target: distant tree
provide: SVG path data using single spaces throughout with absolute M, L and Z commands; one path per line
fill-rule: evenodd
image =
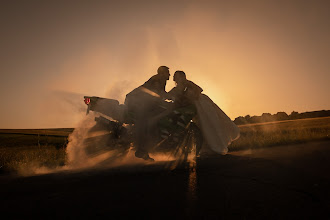
M 278 121 L 283 120 L 288 120 L 289 118 L 288 114 L 284 112 L 278 112 L 274 115 L 276 121 L 277 120 Z
M 258 123 L 262 122 L 262 120 L 261 116 L 252 116 L 250 120 L 250 123 Z
M 299 113 L 294 111 L 292 111 L 289 117 L 291 119 L 295 119 L 299 118 Z
M 235 117 L 234 123 L 237 125 L 247 124 L 248 123 L 245 119 L 244 117 L 240 116 L 236 118 Z
M 325 117 L 329 117 L 330 115 L 330 110 L 323 110 L 319 111 L 307 112 L 299 113 L 293 110 L 289 116 L 286 112 L 277 112 L 277 113 L 273 115 L 269 113 L 264 113 L 260 116 L 253 116 L 251 117 L 250 115 L 242 116 L 235 118 L 234 123 L 238 125 L 244 124 L 255 123 L 267 122 L 274 121 L 288 120 L 291 119 L 291 120 L 298 119 L 306 118 Z
M 263 113 L 261 117 L 262 121 L 265 122 L 273 121 L 274 119 L 270 113 Z

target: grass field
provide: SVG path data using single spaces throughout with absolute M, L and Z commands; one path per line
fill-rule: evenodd
M 330 117 L 324 117 L 322 118 L 317 118 L 303 119 L 274 122 L 254 124 L 241 125 L 239 126 L 241 135 L 240 138 L 232 143 L 229 148 L 231 151 L 255 148 L 269 147 L 271 146 L 301 143 L 312 141 L 323 140 L 330 140 Z
M 27 175 L 33 173 L 35 168 L 41 167 L 46 168 L 53 168 L 65 165 L 66 161 L 66 152 L 65 148 L 67 143 L 67 137 L 74 130 L 69 128 L 67 129 L 0 129 L 0 174 L 17 172 L 18 173 Z M 241 133 L 240 138 L 232 143 L 229 148 L 229 151 L 260 148 L 273 146 L 307 142 L 311 141 L 326 140 L 330 140 L 330 116 L 324 118 L 320 118 L 293 120 L 267 123 L 243 125 L 239 126 Z
M 72 129 L 0 129 L 0 174 L 18 172 L 18 173 L 27 175 L 33 173 L 35 169 L 39 167 L 52 168 L 65 165 L 66 159 L 66 153 L 65 149 L 68 135 L 74 130 Z

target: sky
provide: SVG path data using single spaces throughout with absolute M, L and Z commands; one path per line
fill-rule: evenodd
M 171 77 L 166 86 L 167 92 L 175 85 L 172 80 L 173 73 L 177 70 L 183 70 L 188 78 L 204 89 L 205 93 L 232 119 L 239 116 L 254 115 L 284 111 L 289 114 L 293 111 L 301 112 L 330 109 L 329 95 L 330 91 L 330 1 L 279 0 L 203 1 L 184 0 L 168 1 L 60 1 L 5 1 L 0 1 L 0 89 L 1 95 L 0 128 L 51 128 L 74 127 L 86 109 L 82 99 L 84 95 L 112 98 L 123 102 L 126 94 L 149 79 L 162 64 L 170 68 Z

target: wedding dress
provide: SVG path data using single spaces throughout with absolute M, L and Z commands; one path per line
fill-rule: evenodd
M 217 153 L 222 154 L 226 154 L 228 151 L 228 147 L 231 143 L 233 141 L 239 138 L 240 134 L 239 128 L 235 125 L 227 115 L 205 94 L 201 94 L 199 98 L 195 101 L 195 105 L 197 110 L 198 118 L 198 123 L 202 131 L 204 138 L 205 143 L 202 149 L 205 152 L 210 150 Z

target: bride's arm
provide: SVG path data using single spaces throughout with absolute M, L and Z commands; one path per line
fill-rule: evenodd
M 189 82 L 186 93 L 185 93 L 188 98 L 193 101 L 197 99 L 198 99 L 199 96 L 203 90 L 203 89 L 191 81 L 189 81 Z

